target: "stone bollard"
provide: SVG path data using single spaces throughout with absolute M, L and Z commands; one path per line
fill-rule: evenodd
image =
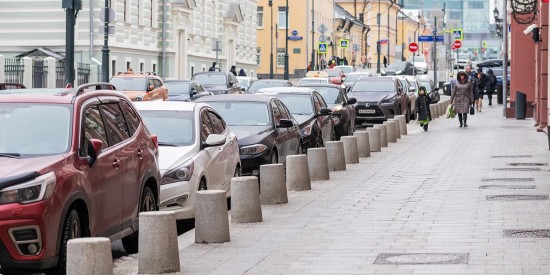
M 286 174 L 287 178 L 286 181 L 287 189 L 290 191 L 296 191 L 311 190 L 311 182 L 309 172 L 308 162 L 307 155 L 291 155 L 286 157 Z
M 67 244 L 66 274 L 99 275 L 109 275 L 113 274 L 113 261 L 111 249 L 111 241 L 107 238 L 78 238 L 69 240 Z
M 286 185 L 285 170 L 283 164 L 269 164 L 265 165 L 260 165 L 260 197 L 262 205 L 268 205 L 281 204 L 288 203 L 288 197 Z M 308 148 L 308 153 L 309 155 L 309 150 L 313 150 Z
M 315 181 L 330 180 L 328 156 L 326 148 L 311 148 L 307 150 L 308 165 L 309 169 L 309 173 L 311 181 Z
M 230 238 L 226 191 L 219 190 L 196 191 L 195 214 L 195 243 L 218 243 L 229 242 Z
M 389 119 L 389 121 L 391 121 L 395 122 L 395 129 L 396 135 L 396 139 L 401 139 L 401 135 L 400 131 L 401 133 L 400 126 L 400 120 L 397 118 L 392 118 L 394 119 Z
M 371 148 L 369 134 L 367 131 L 358 131 L 354 133 L 354 135 L 357 139 L 358 151 L 359 157 L 363 158 L 372 156 L 371 155 Z
M 346 170 L 346 166 L 344 149 L 343 142 L 341 141 L 329 141 L 324 145 L 326 145 L 329 167 L 329 171 L 335 171 Z
M 381 147 L 388 147 L 388 137 L 387 128 L 388 128 L 386 124 L 377 124 L 379 125 L 374 125 L 374 127 L 380 129 L 381 137 Z
M 139 214 L 139 237 L 138 270 L 138 274 L 151 274 L 172 273 L 180 271 L 180 262 L 177 235 L 176 214 L 172 211 L 153 211 L 151 212 L 143 212 Z
M 340 139 L 343 143 L 345 159 L 346 164 L 352 164 L 359 163 L 358 145 L 357 138 L 354 136 L 344 136 Z
M 380 152 L 381 150 L 381 129 L 379 128 L 373 128 L 375 127 L 367 129 L 367 131 L 369 134 L 370 151 L 373 152 Z
M 399 125 L 400 127 L 400 135 L 403 136 L 403 135 L 407 135 L 407 123 L 405 115 L 399 115 L 394 117 L 399 120 L 400 124 Z
M 391 143 L 393 143 L 397 142 L 396 134 L 395 121 L 388 121 L 390 120 L 386 121 L 385 120 L 384 124 L 387 125 L 387 141 Z
M 439 113 L 440 117 L 443 116 L 445 116 L 446 110 L 443 103 L 441 102 L 437 103 L 439 104 Z
M 236 177 L 231 179 L 231 223 L 247 223 L 262 222 L 262 213 L 259 188 L 258 178 L 254 176 L 249 176 L 247 177 Z

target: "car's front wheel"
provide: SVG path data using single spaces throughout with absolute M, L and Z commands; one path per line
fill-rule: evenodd
M 153 193 L 149 187 L 145 187 L 143 191 L 142 197 L 140 201 L 140 213 L 143 212 L 156 211 L 157 207 L 156 200 Z M 138 240 L 138 230 L 130 235 L 122 238 L 122 243 L 125 250 L 128 254 L 134 254 L 138 253 L 138 249 L 139 245 Z
M 82 229 L 80 216 L 77 210 L 73 208 L 69 210 L 64 221 L 62 229 L 62 237 L 60 245 L 59 259 L 58 266 L 51 271 L 50 274 L 65 274 L 66 272 L 67 248 L 67 244 L 69 240 L 77 238 L 82 237 Z

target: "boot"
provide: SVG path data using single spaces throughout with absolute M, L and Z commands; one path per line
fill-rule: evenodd
M 463 127 L 462 116 L 462 114 L 458 114 L 459 121 L 460 125 L 459 127 Z
M 468 127 L 467 122 L 467 115 L 465 115 L 464 118 L 464 127 Z
M 425 130 L 423 131 L 428 131 L 428 124 L 424 124 L 423 128 Z

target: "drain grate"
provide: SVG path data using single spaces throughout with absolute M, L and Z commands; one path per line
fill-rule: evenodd
M 468 253 L 380 253 L 377 257 L 374 263 L 375 264 L 407 265 L 432 264 L 468 264 Z
M 508 166 L 548 166 L 548 163 L 507 163 Z
M 550 238 L 550 229 L 532 229 L 534 230 L 527 229 L 523 229 L 521 230 L 504 230 L 504 237 L 511 238 Z
M 533 182 L 536 180 L 533 178 L 484 178 L 483 177 L 482 182 Z
M 494 156 L 491 156 L 491 158 L 531 158 L 534 156 L 530 155 L 498 155 Z
M 481 189 L 536 189 L 536 186 L 534 185 L 482 185 L 478 188 Z
M 494 201 L 507 201 L 526 200 L 548 200 L 550 196 L 546 195 L 487 195 L 485 200 Z
M 542 171 L 541 168 L 495 168 L 492 170 L 497 171 Z

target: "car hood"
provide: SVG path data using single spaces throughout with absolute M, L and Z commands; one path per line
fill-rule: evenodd
M 195 146 L 183 146 L 179 147 L 163 146 L 159 146 L 159 168 L 162 175 L 167 171 L 177 166 L 182 164 L 192 157 L 196 154 L 198 150 L 196 150 Z
M 268 135 L 274 130 L 269 124 L 265 126 L 229 126 L 230 130 L 236 135 L 238 142 L 239 146 L 255 144 L 260 142 Z
M 133 99 L 137 97 L 143 96 L 147 93 L 146 92 L 138 91 L 123 91 L 123 93 L 131 99 Z
M 350 97 L 356 98 L 358 102 L 378 102 L 394 95 L 394 93 L 392 92 L 352 92 L 348 93 L 349 98 Z
M 11 176 L 18 175 L 30 172 L 42 172 L 45 168 L 53 166 L 56 163 L 63 160 L 66 156 L 62 154 L 46 156 L 41 157 L 25 158 L 16 158 L 0 157 L 0 178 L 10 177 Z

